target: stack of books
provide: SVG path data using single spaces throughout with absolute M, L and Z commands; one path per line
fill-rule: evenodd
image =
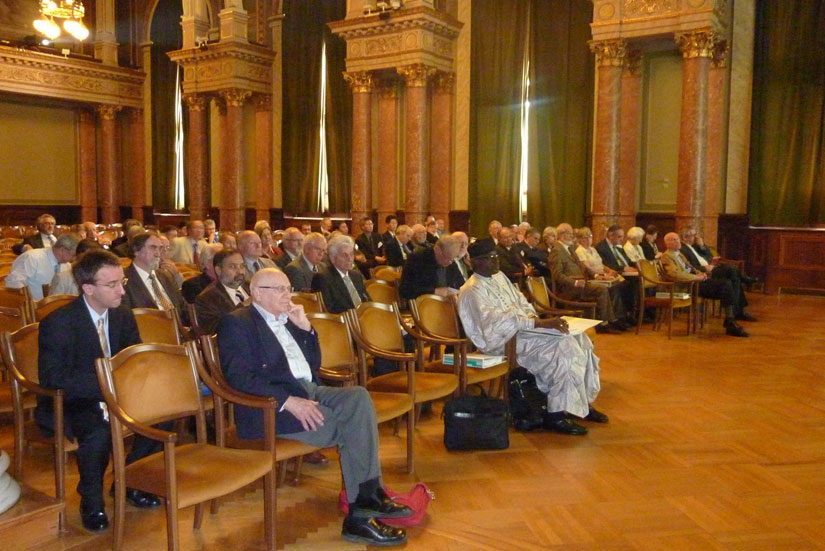
M 471 353 L 467 355 L 467 363 L 468 367 L 483 369 L 497 365 L 504 362 L 505 360 L 504 356 L 487 355 L 479 353 Z M 444 365 L 454 365 L 454 354 L 444 354 L 442 361 Z
M 691 298 L 691 294 L 686 292 L 673 292 L 673 299 L 678 300 L 687 300 Z M 656 293 L 656 299 L 669 299 L 671 295 L 669 292 L 660 292 L 662 291 Z

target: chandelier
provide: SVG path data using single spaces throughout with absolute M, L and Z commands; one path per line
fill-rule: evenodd
M 85 9 L 80 0 L 40 0 L 40 12 L 42 17 L 34 21 L 33 24 L 36 30 L 51 40 L 58 38 L 61 33 L 60 26 L 55 22 L 55 18 L 64 20 L 63 25 L 64 30 L 79 41 L 85 40 L 89 35 L 89 31 L 82 22 L 85 13 Z

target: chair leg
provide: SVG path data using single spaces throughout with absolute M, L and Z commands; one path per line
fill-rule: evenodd
M 210 501 L 210 513 L 211 515 L 215 515 L 218 513 L 220 505 L 220 498 L 216 498 Z
M 202 524 L 204 509 L 204 503 L 199 503 L 195 506 L 193 526 L 193 530 L 199 530 Z
M 414 412 L 416 408 L 419 408 L 417 403 L 415 408 L 407 413 L 407 472 L 411 474 L 414 469 L 414 442 L 415 420 L 416 416 Z
M 54 458 L 55 480 L 55 491 L 56 499 L 65 505 L 65 455 L 62 451 L 55 449 Z M 58 521 L 58 528 L 60 532 L 66 531 L 66 519 L 65 506 L 59 514 Z
M 113 540 L 113 547 L 114 551 L 119 551 L 122 547 L 123 536 L 125 517 L 125 485 L 115 483 L 114 513 Z M 167 509 L 169 506 L 167 502 Z
M 168 551 L 179 551 L 179 534 L 177 518 L 177 503 L 172 503 L 167 498 L 166 508 L 167 530 L 167 545 Z
M 672 336 L 672 327 L 673 313 L 673 309 L 672 304 L 668 309 L 668 340 L 671 340 Z
M 18 434 L 17 426 L 15 427 L 14 450 L 14 476 L 17 480 L 22 481 L 23 467 L 23 457 L 25 445 L 22 433 Z
M 304 456 L 299 456 L 295 458 L 294 476 L 292 481 L 294 485 L 300 485 L 300 477 L 303 461 Z
M 264 492 L 264 521 L 266 545 L 268 551 L 275 551 L 276 547 L 276 526 L 275 522 L 277 507 L 275 472 L 265 475 L 263 480 Z
M 277 479 L 276 486 L 282 486 L 285 480 L 286 474 L 287 464 L 287 460 L 283 460 L 278 462 L 277 468 L 278 468 Z

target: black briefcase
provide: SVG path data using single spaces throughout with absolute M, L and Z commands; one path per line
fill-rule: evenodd
M 481 395 L 479 396 L 464 396 L 448 400 L 443 407 L 442 414 L 444 421 L 444 445 L 449 450 L 470 450 L 505 449 L 509 447 L 509 437 L 508 433 L 509 421 L 507 404 L 502 400 Z

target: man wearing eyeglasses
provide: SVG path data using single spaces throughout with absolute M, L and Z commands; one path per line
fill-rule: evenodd
M 122 304 L 126 280 L 118 257 L 102 248 L 86 252 L 74 265 L 72 270 L 81 294 L 77 299 L 47 315 L 39 325 L 39 352 L 38 363 L 40 385 L 50 389 L 64 389 L 64 422 L 66 438 L 77 440 L 79 446 L 76 455 L 79 474 L 80 514 L 83 527 L 90 531 L 101 531 L 108 527 L 103 495 L 103 479 L 111 451 L 111 439 L 107 413 L 102 409 L 103 398 L 95 373 L 94 362 L 97 358 L 113 356 L 126 347 L 142 342 L 135 319 L 130 309 Z M 39 397 L 35 417 L 37 423 L 47 434 L 54 431 L 53 408 L 51 398 Z M 139 508 L 159 507 L 160 501 L 156 496 L 127 488 L 126 497 L 128 502 Z M 137 436 L 126 464 L 157 451 L 156 442 Z
M 279 245 L 284 252 L 274 260 L 277 267 L 282 270 L 291 262 L 300 256 L 303 242 L 304 236 L 298 228 L 294 227 L 285 229 L 281 243 Z
M 312 280 L 315 274 L 321 269 L 320 265 L 327 249 L 327 240 L 319 233 L 311 233 L 304 238 L 302 254 L 286 266 L 283 271 L 287 275 L 294 290 L 304 292 L 311 292 Z
M 380 464 L 378 458 L 378 436 L 375 412 L 369 395 L 363 387 L 328 387 L 320 385 L 317 373 L 321 362 L 318 338 L 301 306 L 291 302 L 291 284 L 284 273 L 276 269 L 262 269 L 254 275 L 250 284 L 252 305 L 235 310 L 221 319 L 218 329 L 218 339 L 222 368 L 229 384 L 240 391 L 260 396 L 276 397 L 280 407 L 276 417 L 276 431 L 279 436 L 298 440 L 316 447 L 338 446 L 343 477 L 350 511 L 343 523 L 342 536 L 345 540 L 379 546 L 398 545 L 406 540 L 405 532 L 382 523 L 378 518 L 401 518 L 413 514 L 408 507 L 393 502 L 382 489 Z M 239 438 L 256 439 L 263 438 L 263 416 L 259 410 L 236 406 L 235 419 Z

